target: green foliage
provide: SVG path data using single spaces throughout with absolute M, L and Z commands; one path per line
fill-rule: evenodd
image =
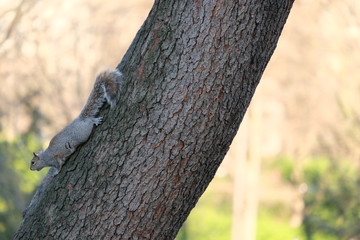
M 330 161 L 326 158 L 323 158 L 320 157 L 316 158 L 308 159 L 305 163 L 303 169 L 303 179 L 306 183 L 311 184 L 311 187 L 315 187 L 319 185 L 323 179 L 323 178 L 329 170 L 330 165 Z M 316 190 L 314 189 L 310 189 L 310 191 L 312 190 Z
M 325 159 L 309 161 L 304 169 L 304 179 L 308 186 L 308 190 L 304 197 L 305 208 L 304 215 L 304 229 L 308 240 L 313 239 L 320 233 L 325 236 L 332 237 L 335 239 L 360 239 L 360 178 L 355 167 L 346 162 L 332 161 Z
M 294 162 L 291 158 L 281 157 L 275 161 L 274 166 L 279 169 L 284 180 L 292 184 L 305 183 L 307 190 L 304 196 L 304 210 L 303 229 L 307 240 L 327 239 L 329 240 L 336 239 L 351 239 L 355 240 L 360 239 L 360 177 L 357 169 L 354 164 L 346 161 L 333 160 L 323 157 L 310 158 L 303 161 L 298 170 L 301 177 L 295 181 L 293 178 L 294 174 Z
M 0 137 L 0 184 L 1 188 L 0 195 L 0 239 L 11 239 L 22 219 L 22 213 L 29 201 L 31 195 L 42 176 L 38 173 L 29 171 L 29 161 L 32 155 L 29 149 L 37 149 L 40 147 L 40 143 L 37 138 L 31 135 L 24 135 L 11 141 L 6 140 L 1 134 Z

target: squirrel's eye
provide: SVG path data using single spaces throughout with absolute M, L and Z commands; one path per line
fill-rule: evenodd
M 31 161 L 31 164 L 34 165 L 35 163 L 35 161 Z

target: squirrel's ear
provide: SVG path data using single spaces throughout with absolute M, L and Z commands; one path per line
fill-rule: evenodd
M 38 157 L 38 155 L 34 152 L 33 151 L 33 156 L 36 157 Z

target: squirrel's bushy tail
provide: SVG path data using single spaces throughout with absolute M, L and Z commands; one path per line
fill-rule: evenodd
M 89 96 L 87 101 L 82 110 L 79 117 L 82 118 L 91 117 L 95 117 L 106 100 L 110 105 L 111 107 L 115 106 L 119 97 L 120 93 L 120 83 L 122 76 L 121 72 L 116 69 L 114 70 L 106 70 L 98 74 L 95 81 L 93 88 Z

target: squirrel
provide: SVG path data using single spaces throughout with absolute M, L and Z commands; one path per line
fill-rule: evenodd
M 76 149 L 79 145 L 87 141 L 91 133 L 94 126 L 98 126 L 102 121 L 102 117 L 96 117 L 100 109 L 106 101 L 112 107 L 116 106 L 120 93 L 120 82 L 122 79 L 122 73 L 116 69 L 114 70 L 105 70 L 97 75 L 93 88 L 79 116 L 76 118 L 62 130 L 52 138 L 47 149 L 45 151 L 33 152 L 33 157 L 30 165 L 30 169 L 39 171 L 45 167 L 52 167 L 56 169 L 55 175 L 59 173 L 66 160 Z

